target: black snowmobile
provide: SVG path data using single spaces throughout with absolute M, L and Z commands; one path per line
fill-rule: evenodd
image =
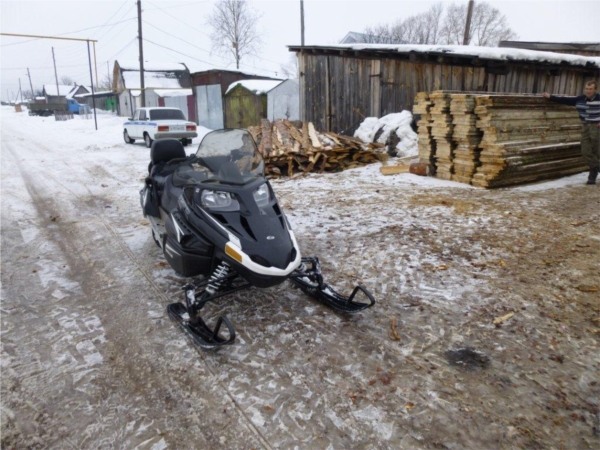
M 214 328 L 209 327 L 200 315 L 204 305 L 223 296 L 251 287 L 266 288 L 277 285 L 289 279 L 303 291 L 335 310 L 345 313 L 354 313 L 375 305 L 375 299 L 364 286 L 357 285 L 349 297 L 340 294 L 323 281 L 319 260 L 315 257 L 302 257 L 292 229 L 285 215 L 279 206 L 271 185 L 264 177 L 264 162 L 251 135 L 244 129 L 225 129 L 211 132 L 204 137 L 196 153 L 188 158 L 180 141 L 173 139 L 156 140 L 152 145 L 150 155 L 149 174 L 139 195 L 144 215 L 151 223 L 153 240 L 163 250 L 164 256 L 174 270 L 185 277 L 197 277 L 194 282 L 184 285 L 185 302 L 169 304 L 166 309 L 170 317 L 185 331 L 195 344 L 207 350 L 234 343 L 235 331 L 230 321 L 224 316 L 218 318 Z M 362 301 L 355 301 L 359 293 Z

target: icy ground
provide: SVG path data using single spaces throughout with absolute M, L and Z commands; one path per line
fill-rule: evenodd
M 599 449 L 600 341 L 600 186 L 584 186 L 585 174 L 520 188 L 486 191 L 455 183 L 411 175 L 381 176 L 378 164 L 342 173 L 273 181 L 273 186 L 294 228 L 303 253 L 319 255 L 327 280 L 346 293 L 359 281 L 373 290 L 378 305 L 353 317 L 338 316 L 286 284 L 267 290 L 253 290 L 234 295 L 210 307 L 209 316 L 228 315 L 238 330 L 237 344 L 214 353 L 197 353 L 164 315 L 166 303 L 181 299 L 182 280 L 166 265 L 140 212 L 138 193 L 146 173 L 149 151 L 141 144 L 125 145 L 121 138 L 123 118 L 101 115 L 97 132 L 92 121 L 79 119 L 63 122 L 20 114 L 4 106 L 1 111 L 1 442 L 2 448 L 129 448 L 161 450 L 166 448 L 433 449 Z M 446 352 L 469 346 L 489 358 L 452 366 Z

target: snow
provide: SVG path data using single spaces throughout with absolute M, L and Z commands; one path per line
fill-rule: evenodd
M 163 97 L 169 97 L 188 96 L 193 95 L 192 89 L 155 89 L 154 91 L 158 96 Z
M 60 96 L 67 96 L 73 89 L 77 87 L 78 86 L 66 85 L 60 85 L 59 83 L 58 87 L 58 91 Z M 43 88 L 48 96 L 57 96 L 57 85 L 55 84 L 48 84 L 43 86 Z
M 583 66 L 590 65 L 600 68 L 600 57 L 587 57 L 583 56 L 551 52 L 499 47 L 468 46 L 448 45 L 434 45 L 400 44 L 395 45 L 387 44 L 364 44 L 342 44 L 322 46 L 313 46 L 316 48 L 335 48 L 357 50 L 378 50 L 395 51 L 399 53 L 407 53 L 411 52 L 422 53 L 444 53 L 467 56 L 476 57 L 493 60 L 512 61 L 531 61 L 551 63 L 556 64 L 567 63 L 573 65 L 579 65 Z
M 160 62 L 150 62 L 144 61 L 144 71 L 183 71 L 187 70 L 186 66 L 182 63 Z M 122 70 L 131 71 L 137 71 L 139 76 L 139 72 L 140 66 L 139 61 L 135 60 L 118 60 L 117 62 Z
M 253 92 L 257 95 L 263 94 L 269 91 L 277 86 L 282 83 L 282 80 L 243 80 L 232 83 L 227 89 L 226 94 L 228 93 L 237 86 L 240 85 L 248 90 Z
M 182 87 L 178 78 L 171 72 L 150 72 L 144 71 L 145 89 L 153 89 L 157 88 L 168 89 L 181 89 Z M 139 71 L 130 71 L 122 72 L 125 87 L 128 89 L 140 89 L 140 75 Z
M 375 135 L 380 129 L 384 129 L 376 141 L 384 144 L 392 132 L 395 132 L 397 136 L 400 140 L 396 147 L 399 157 L 406 157 L 418 155 L 418 137 L 411 127 L 413 117 L 410 111 L 405 111 L 398 113 L 392 113 L 381 118 L 369 117 L 364 120 L 356 131 L 354 136 L 367 143 L 374 142 Z

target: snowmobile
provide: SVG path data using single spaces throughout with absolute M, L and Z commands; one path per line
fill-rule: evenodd
M 252 287 L 269 288 L 289 280 L 304 292 L 337 311 L 344 313 L 355 313 L 375 305 L 373 295 L 362 285 L 357 285 L 349 296 L 344 296 L 324 282 L 318 257 L 302 257 L 290 223 L 279 205 L 272 188 L 264 173 L 265 164 L 253 138 L 246 129 L 224 129 L 210 132 L 204 137 L 195 154 L 187 156 L 180 141 L 173 139 L 156 140 L 151 146 L 149 172 L 139 196 L 143 213 L 151 225 L 153 240 L 161 248 L 167 262 L 177 273 L 194 281 L 183 285 L 184 301 L 167 305 L 167 314 L 188 336 L 194 344 L 204 349 L 214 349 L 235 342 L 235 328 L 226 316 L 218 317 L 214 326 L 209 326 L 201 315 L 202 308 L 207 304 L 229 294 Z

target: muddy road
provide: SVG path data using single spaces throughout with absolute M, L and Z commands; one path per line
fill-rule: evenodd
M 351 318 L 336 314 L 286 284 L 274 288 L 237 293 L 209 307 L 209 316 L 228 315 L 239 334 L 235 345 L 210 353 L 196 351 L 165 315 L 166 304 L 181 300 L 183 280 L 166 265 L 140 212 L 138 195 L 149 155 L 143 146 L 99 145 L 68 149 L 60 141 L 29 136 L 24 127 L 5 121 L 2 128 L 2 271 L 1 340 L 2 448 L 131 448 L 160 450 L 168 448 L 453 449 L 594 449 L 600 445 L 600 186 L 567 185 L 556 188 L 481 190 L 442 184 L 421 185 L 378 176 L 376 168 L 272 182 L 281 203 L 295 229 L 303 254 L 320 256 L 327 281 L 346 292 L 359 281 L 372 289 L 378 305 Z M 469 348 L 483 357 L 453 359 L 449 351 Z

